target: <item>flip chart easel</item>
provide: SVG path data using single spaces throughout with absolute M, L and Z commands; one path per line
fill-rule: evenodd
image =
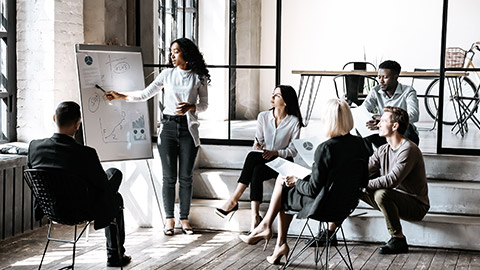
M 153 157 L 147 104 L 146 102 L 128 103 L 123 100 L 108 101 L 103 91 L 95 86 L 97 85 L 104 89 L 125 92 L 145 89 L 141 49 L 137 47 L 131 47 L 76 44 L 76 58 L 79 83 L 79 88 L 82 111 L 84 143 L 96 149 L 101 161 L 113 161 L 139 159 L 148 159 Z

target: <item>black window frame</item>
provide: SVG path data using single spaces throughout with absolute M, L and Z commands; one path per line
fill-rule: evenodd
M 440 70 L 439 89 L 440 93 L 445 93 L 445 72 L 450 71 L 467 71 L 465 72 L 474 71 L 480 71 L 480 68 L 445 68 L 446 49 L 447 37 L 448 15 L 448 11 L 449 7 L 448 0 L 443 0 L 442 24 L 441 39 L 440 64 Z M 452 148 L 443 146 L 443 114 L 444 94 L 440 94 L 439 97 L 438 120 L 439 126 L 437 129 L 437 137 L 436 154 L 442 154 L 465 155 L 480 156 L 480 149 L 476 148 Z
M 280 76 L 281 52 L 281 24 L 282 4 L 282 0 L 276 0 L 276 40 L 275 65 L 237 65 L 236 60 L 236 54 L 237 50 L 236 45 L 236 26 L 237 4 L 238 0 L 229 0 L 229 61 L 228 65 L 207 65 L 208 68 L 212 68 L 229 69 L 229 74 L 228 83 L 229 87 L 228 98 L 229 103 L 228 106 L 229 110 L 228 115 L 228 139 L 200 138 L 201 144 L 220 145 L 240 145 L 251 146 L 254 140 L 231 139 L 231 122 L 235 117 L 236 91 L 236 73 L 237 69 L 264 69 L 275 70 L 275 85 L 279 84 L 281 80 Z M 161 37 L 161 41 L 165 41 L 165 24 L 166 12 L 165 5 L 166 1 L 171 1 L 173 6 L 179 1 L 183 1 L 183 7 L 186 7 L 186 0 L 159 0 L 159 13 L 160 18 L 159 33 Z M 202 0 L 193 0 L 195 9 L 197 16 L 196 21 L 194 42 L 197 43 L 198 39 L 198 2 Z M 168 65 L 160 64 L 144 64 L 144 67 L 154 67 L 162 69 L 168 67 Z M 166 52 L 162 51 L 159 55 L 159 63 L 163 63 L 167 60 L 166 56 Z M 185 22 L 186 13 L 186 9 L 181 9 L 181 16 L 183 16 L 183 22 Z M 160 46 L 164 51 L 167 46 L 165 42 L 161 42 Z M 182 38 L 185 36 L 185 24 L 183 24 Z
M 0 31 L 0 37 L 6 45 L 6 74 L 0 74 L 1 77 L 0 82 L 6 90 L 5 92 L 0 92 L 0 98 L 5 105 L 7 110 L 7 123 L 0 123 L 7 126 L 6 134 L 2 134 L 0 138 L 0 143 L 15 141 L 17 140 L 17 133 L 16 129 L 17 121 L 17 90 L 16 67 L 16 0 L 6 0 L 6 8 L 7 18 L 4 17 L 4 14 L 1 14 L 1 23 L 5 31 Z

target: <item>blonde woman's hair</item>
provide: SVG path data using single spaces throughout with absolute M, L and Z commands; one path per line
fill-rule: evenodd
M 325 104 L 322 115 L 323 120 L 325 135 L 330 138 L 344 135 L 350 132 L 354 125 L 352 114 L 350 109 L 346 101 L 342 99 L 329 99 Z

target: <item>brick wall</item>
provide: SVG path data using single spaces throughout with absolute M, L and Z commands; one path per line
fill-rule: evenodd
M 83 0 L 39 0 L 35 1 L 21 0 L 17 2 L 17 69 L 18 91 L 18 107 L 17 132 L 19 141 L 29 141 L 33 139 L 50 136 L 54 132 L 55 128 L 52 118 L 55 107 L 60 101 L 67 100 L 79 101 L 77 76 L 75 67 L 74 50 L 74 44 L 83 42 Z

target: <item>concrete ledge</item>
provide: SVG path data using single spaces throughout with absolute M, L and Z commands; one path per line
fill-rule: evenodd
M 476 182 L 441 181 L 429 180 L 428 185 L 429 190 L 430 208 L 429 212 L 439 214 L 472 215 L 476 215 L 480 216 L 480 209 L 478 206 L 480 191 L 480 183 Z M 369 205 L 360 200 L 359 207 L 363 208 L 372 209 Z
M 478 231 L 480 231 L 480 217 L 457 216 L 449 215 L 428 214 L 422 221 L 416 222 L 401 221 L 407 240 L 410 245 L 419 246 L 462 249 L 471 250 L 480 250 L 480 243 L 477 239 Z M 236 231 L 240 232 L 249 230 L 250 224 L 250 210 L 249 203 L 243 202 L 240 204 L 240 208 L 233 216 L 231 220 L 219 218 L 214 212 L 215 207 L 219 207 L 225 202 L 221 200 L 194 200 L 192 204 L 192 209 L 190 219 L 191 224 L 196 228 Z M 343 226 L 347 240 L 367 242 L 386 242 L 390 237 L 386 228 L 384 217 L 381 212 L 368 209 L 358 209 L 345 222 Z M 289 230 L 289 234 L 296 235 L 300 232 L 305 220 L 294 219 Z M 315 233 L 318 229 L 318 222 L 311 220 L 310 225 Z M 275 233 L 277 232 L 277 225 L 275 220 L 272 228 Z M 266 211 L 268 204 L 262 204 L 261 211 Z
M 480 243 L 477 238 L 478 233 L 480 230 L 480 217 L 428 214 L 422 221 L 416 222 L 401 221 L 404 232 L 410 245 L 433 247 L 450 248 L 473 250 L 480 250 Z M 353 214 L 366 213 L 360 216 L 348 218 L 344 224 L 346 238 L 355 241 L 378 242 L 387 241 L 390 237 L 387 231 L 383 215 L 380 211 L 361 209 L 357 209 Z
M 222 169 L 199 169 L 194 171 L 193 186 L 193 197 L 203 199 L 228 199 L 235 189 L 237 185 L 237 181 L 242 170 Z M 275 182 L 275 178 L 264 182 L 263 201 L 269 201 L 271 197 Z M 250 195 L 249 186 L 240 199 L 242 200 L 249 201 Z
M 427 154 L 424 153 L 424 157 L 426 169 L 427 178 L 440 180 L 471 181 L 475 181 L 480 182 L 480 165 L 479 167 L 480 157 L 470 156 L 447 155 Z M 237 169 L 241 169 L 246 156 L 251 149 L 249 146 L 232 146 L 210 145 L 201 145 L 197 161 L 198 168 L 214 168 Z M 294 160 L 298 163 L 298 157 Z
M 480 157 L 472 156 L 444 155 L 432 154 L 424 154 L 425 165 L 426 167 L 427 178 L 435 179 L 450 180 L 473 181 L 480 181 L 480 166 L 478 166 L 480 161 Z
M 447 214 L 449 213 L 471 215 L 480 215 L 480 209 L 478 206 L 478 198 L 480 194 L 480 182 L 444 181 L 432 180 L 428 182 L 431 207 L 430 212 Z M 195 170 L 194 181 L 194 189 L 193 194 L 194 198 L 211 199 L 228 199 L 235 189 L 241 171 L 230 169 L 200 169 Z M 263 201 L 269 202 L 274 186 L 274 179 L 264 182 L 264 194 Z M 249 188 L 244 193 L 240 199 L 249 201 Z M 366 208 L 371 208 L 365 203 L 361 202 L 360 206 Z

